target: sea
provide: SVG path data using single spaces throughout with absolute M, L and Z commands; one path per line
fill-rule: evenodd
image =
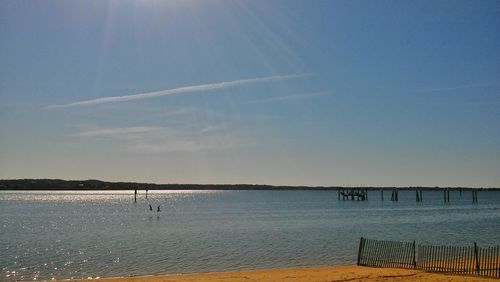
M 475 241 L 480 246 L 498 245 L 500 241 L 500 192 L 482 190 L 478 194 L 478 203 L 473 203 L 471 191 L 450 191 L 450 203 L 444 203 L 443 191 L 423 191 L 423 202 L 416 202 L 415 192 L 399 190 L 399 201 L 390 201 L 390 191 L 386 191 L 382 200 L 381 191 L 370 191 L 367 201 L 338 200 L 336 191 L 189 191 L 149 191 L 147 199 L 144 190 L 140 190 L 134 203 L 134 191 L 0 191 L 0 281 L 65 279 L 204 272 L 308 266 L 355 264 L 360 238 L 405 241 L 414 241 L 418 244 L 472 245 Z

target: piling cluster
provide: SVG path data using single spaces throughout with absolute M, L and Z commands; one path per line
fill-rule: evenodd
M 338 196 L 338 200 L 361 200 L 363 201 L 368 200 L 368 189 L 364 188 L 337 188 Z M 423 202 L 423 189 L 419 188 L 410 188 L 408 189 L 402 189 L 410 191 L 415 190 L 415 196 L 416 202 Z M 399 201 L 399 193 L 400 189 L 396 188 L 390 188 L 391 194 L 390 201 Z M 449 188 L 441 188 L 443 195 L 444 203 L 450 203 L 450 190 L 454 190 Z M 472 197 L 473 203 L 478 203 L 478 189 L 471 189 L 472 193 Z M 385 188 L 380 189 L 381 196 L 381 200 L 384 201 L 384 190 L 389 190 Z M 462 189 L 458 189 L 460 197 L 462 197 Z
M 392 189 L 391 197 L 391 201 L 398 201 L 398 189 Z

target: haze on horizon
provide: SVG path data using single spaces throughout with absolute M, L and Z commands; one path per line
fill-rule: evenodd
M 102 180 L 167 183 L 253 183 L 279 185 L 467 186 L 474 187 L 500 187 L 500 7 L 498 1 L 210 1 L 179 0 L 95 1 L 0 1 L 0 179 L 26 178 L 98 179 Z

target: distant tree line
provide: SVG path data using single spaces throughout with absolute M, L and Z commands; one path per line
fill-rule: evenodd
M 386 190 L 399 189 L 404 190 L 406 189 L 413 190 L 417 189 L 422 190 L 440 190 L 446 188 L 454 190 L 460 190 L 475 189 L 468 187 L 376 187 L 365 187 L 319 186 L 280 186 L 253 184 L 161 184 L 147 183 L 125 182 L 108 182 L 97 180 L 72 180 L 50 179 L 13 179 L 11 180 L 0 180 L 0 190 L 136 190 L 134 189 L 143 190 L 147 189 L 150 190 L 336 190 L 340 188 L 378 190 L 382 189 Z M 480 189 L 500 190 L 500 188 L 476 188 Z

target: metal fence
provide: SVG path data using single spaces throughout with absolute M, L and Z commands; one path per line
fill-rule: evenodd
M 419 270 L 460 274 L 485 276 L 492 277 L 500 277 L 500 246 L 486 247 L 479 247 L 475 242 L 473 246 L 444 246 L 416 245 L 415 241 L 411 242 L 404 242 L 376 240 L 361 238 L 359 245 L 357 264 L 365 266 L 404 268 L 419 269 Z

